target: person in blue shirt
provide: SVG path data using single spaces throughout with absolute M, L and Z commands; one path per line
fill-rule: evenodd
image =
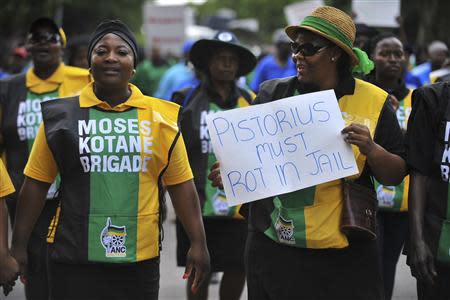
M 431 84 L 430 77 L 430 72 L 441 68 L 443 63 L 449 56 L 448 48 L 446 44 L 440 41 L 433 41 L 428 47 L 429 61 L 426 62 L 415 67 L 411 72 L 414 77 L 418 78 L 421 84 L 421 86 Z
M 178 90 L 188 86 L 184 83 L 189 82 L 189 83 L 195 79 L 195 75 L 193 71 L 187 64 L 188 60 L 189 52 L 191 48 L 194 43 L 195 42 L 191 40 L 187 40 L 183 45 L 183 58 L 176 64 L 171 67 L 166 71 L 161 79 L 157 90 L 154 96 L 158 98 L 166 100 L 170 100 L 173 93 Z
M 288 77 L 296 75 L 296 68 L 291 58 L 291 53 L 289 44 L 290 40 L 289 38 L 282 29 L 279 29 L 274 32 L 273 39 L 275 46 L 275 54 L 269 54 L 260 61 L 255 69 L 253 78 L 250 84 L 250 87 L 256 94 L 259 89 L 259 85 L 263 82 L 271 79 Z

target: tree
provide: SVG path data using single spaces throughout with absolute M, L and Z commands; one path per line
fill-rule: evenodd
M 429 0 L 425 1 L 417 0 L 403 0 L 401 10 L 404 22 L 404 28 L 409 42 L 423 48 L 432 41 L 438 39 L 450 45 L 450 34 L 449 36 L 450 20 L 448 13 L 450 10 L 450 2 L 445 0 Z
M 38 17 L 43 16 L 54 18 L 58 23 L 62 24 L 65 31 L 68 36 L 81 33 L 90 33 L 100 21 L 106 18 L 120 18 L 131 27 L 131 29 L 139 33 L 142 22 L 142 6 L 145 0 L 117 0 L 113 1 L 105 0 L 98 0 L 94 1 L 90 0 L 0 0 L 0 36 L 6 39 L 25 35 L 31 22 Z
M 239 18 L 255 18 L 259 21 L 261 37 L 268 41 L 271 36 L 271 33 L 278 28 L 287 26 L 286 20 L 284 14 L 284 7 L 290 4 L 302 1 L 296 0 L 279 0 L 275 1 L 271 0 L 248 0 L 244 1 L 240 0 L 209 0 L 197 8 L 198 15 L 200 20 L 203 20 L 207 17 L 213 14 L 220 8 L 227 8 L 232 9 L 237 12 Z M 351 0 L 326 0 L 325 3 L 339 8 L 349 12 L 351 9 Z

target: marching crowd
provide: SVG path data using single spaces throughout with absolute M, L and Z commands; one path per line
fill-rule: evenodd
M 258 59 L 230 31 L 218 31 L 213 38 L 185 42 L 179 62 L 169 61 L 155 47 L 150 57 L 142 59 L 134 33 L 120 20 L 103 20 L 91 35 L 71 41 L 51 18 L 41 17 L 31 23 L 24 47 L 15 48 L 9 65 L 0 69 L 0 209 L 0 283 L 6 296 L 18 278 L 24 283 L 26 299 L 157 299 L 159 288 L 159 255 L 164 238 L 165 194 L 169 194 L 176 213 L 177 265 L 185 267 L 186 299 L 207 299 L 212 274 L 221 271 L 220 300 L 239 299 L 246 284 L 249 299 L 391 299 L 398 256 L 405 254 L 413 276 L 417 279 L 418 299 L 450 299 L 450 199 L 448 190 L 450 173 L 450 57 L 446 43 L 435 41 L 428 46 L 428 61 L 413 67 L 411 45 L 392 32 L 379 32 L 355 25 L 351 17 L 335 7 L 321 6 L 298 23 L 273 33 L 274 52 Z M 229 206 L 223 188 L 219 162 L 214 154 L 206 125 L 206 117 L 209 113 L 272 102 L 284 98 L 330 89 L 334 90 L 341 111 L 356 120 L 342 128 L 342 138 L 351 145 L 358 168 L 357 175 L 237 206 Z M 374 205 L 372 238 L 343 229 L 343 216 L 349 200 L 360 204 L 365 199 Z M 8 221 L 13 227 L 11 244 L 8 237 Z

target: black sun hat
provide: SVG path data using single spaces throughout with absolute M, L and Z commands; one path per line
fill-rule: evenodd
M 251 72 L 256 65 L 257 61 L 252 52 L 240 44 L 237 38 L 233 33 L 226 31 L 220 31 L 211 39 L 202 39 L 195 42 L 190 51 L 189 58 L 195 67 L 201 71 L 206 71 L 208 67 L 208 62 L 215 51 L 220 48 L 229 48 L 235 50 L 239 58 L 239 68 L 236 76 L 242 76 Z

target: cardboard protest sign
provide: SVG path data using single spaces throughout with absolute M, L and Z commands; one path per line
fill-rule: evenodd
M 229 205 L 236 205 L 305 188 L 314 185 L 357 174 L 358 170 L 351 146 L 344 141 L 341 131 L 345 125 L 333 89 L 283 99 L 264 104 L 209 114 L 206 118 L 209 132 L 215 155 L 221 163 L 221 175 Z

